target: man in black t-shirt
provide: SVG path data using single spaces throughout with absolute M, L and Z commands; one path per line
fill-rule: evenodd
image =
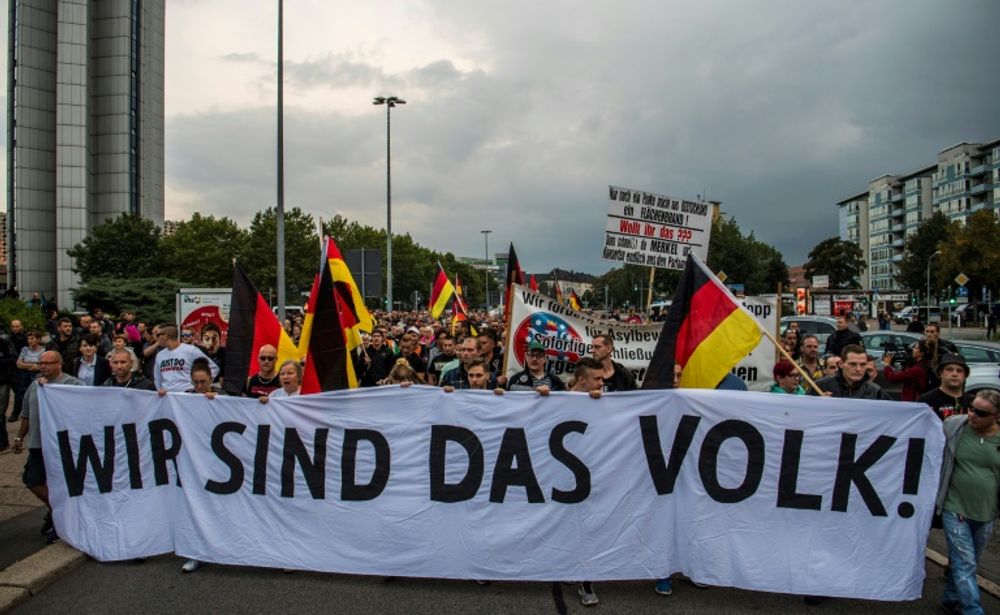
M 259 371 L 248 379 L 244 391 L 244 396 L 256 398 L 269 395 L 274 391 L 281 388 L 277 367 L 277 350 L 273 345 L 265 344 L 258 351 L 258 358 Z
M 622 365 L 612 360 L 614 345 L 613 338 L 605 333 L 594 336 L 591 346 L 591 354 L 593 359 L 601 363 L 603 370 L 603 392 L 636 390 L 636 382 L 630 371 Z
M 964 386 L 969 373 L 969 368 L 963 357 L 959 354 L 950 353 L 945 355 L 940 359 L 937 371 L 940 381 L 940 386 L 920 396 L 918 401 L 925 403 L 932 408 L 938 417 L 943 420 L 953 415 L 962 415 L 967 413 L 975 396 L 964 392 Z
M 424 382 L 427 369 L 426 362 L 415 352 L 417 344 L 417 336 L 411 332 L 407 332 L 402 337 L 399 344 L 399 353 L 398 358 L 402 358 L 406 359 L 410 366 L 415 372 L 420 383 Z
M 429 362 L 427 370 L 428 383 L 432 385 L 437 385 L 441 377 L 441 370 L 444 365 L 456 359 L 455 340 L 450 334 L 444 333 L 437 338 L 436 346 L 439 352 L 435 353 Z

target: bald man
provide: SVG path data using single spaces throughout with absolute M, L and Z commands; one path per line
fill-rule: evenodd
M 62 372 L 63 358 L 59 352 L 50 350 L 42 353 L 39 362 L 39 375 L 28 388 L 25 394 L 18 435 L 14 441 L 13 452 L 19 455 L 26 443 L 28 454 L 22 477 L 23 483 L 48 509 L 41 531 L 49 544 L 59 539 L 52 521 L 42 449 L 42 437 L 40 432 L 38 388 L 47 384 L 83 385 L 80 380 Z
M 265 344 L 259 348 L 257 359 L 259 368 L 259 372 L 249 378 L 244 389 L 244 396 L 258 398 L 269 395 L 274 391 L 281 388 L 277 367 L 277 350 L 273 345 Z

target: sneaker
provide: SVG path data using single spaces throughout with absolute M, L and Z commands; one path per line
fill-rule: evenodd
M 662 578 L 657 581 L 655 585 L 655 592 L 660 595 L 667 596 L 672 595 L 672 583 L 670 578 Z
M 578 587 L 578 594 L 580 598 L 580 603 L 584 606 L 593 606 L 598 604 L 599 600 L 597 595 L 590 583 L 581 583 Z
M 52 544 L 60 540 L 60 538 L 57 533 L 54 527 L 46 533 L 45 538 L 47 544 Z
M 186 573 L 190 573 L 198 570 L 202 566 L 202 562 L 194 559 L 188 559 L 182 567 L 182 572 Z
M 710 587 L 708 584 L 700 583 L 689 579 L 690 583 L 696 588 L 701 589 L 706 589 Z
M 51 512 L 47 512 L 40 530 L 40 535 L 46 535 L 53 529 L 54 525 L 52 517 Z

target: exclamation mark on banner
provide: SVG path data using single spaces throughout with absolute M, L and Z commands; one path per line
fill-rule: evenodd
M 924 452 L 925 440 L 921 438 L 914 438 L 909 440 L 904 473 L 902 491 L 904 495 L 917 495 L 918 492 Z M 909 518 L 913 516 L 915 508 L 911 502 L 901 502 L 896 509 L 900 517 Z

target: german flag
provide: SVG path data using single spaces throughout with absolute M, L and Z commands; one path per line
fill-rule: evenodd
M 230 316 L 227 334 L 226 359 L 223 377 L 223 388 L 227 392 L 236 396 L 242 392 L 248 378 L 259 372 L 258 353 L 263 345 L 273 345 L 277 350 L 277 365 L 288 359 L 298 359 L 298 350 L 261 294 L 238 265 L 234 263 Z
M 511 288 L 512 284 L 525 285 L 525 275 L 521 268 L 515 251 L 512 242 L 510 244 L 507 263 L 507 269 L 505 281 L 505 289 L 504 302 L 505 310 L 509 310 L 510 304 Z
M 433 285 L 432 291 L 429 303 L 429 307 L 432 318 L 437 319 L 445 309 L 449 300 L 454 292 L 454 288 L 439 261 L 439 270 Z
M 457 274 L 456 273 L 454 300 L 452 309 L 453 313 L 451 328 L 452 335 L 455 333 L 455 326 L 458 321 L 468 321 L 467 308 L 464 298 L 464 288 Z M 478 335 L 475 329 L 470 322 L 469 331 L 473 336 Z
M 571 308 L 578 311 L 582 310 L 582 305 L 578 297 L 573 289 L 570 289 L 569 298 L 569 304 Z
M 349 350 L 353 351 L 362 345 L 361 331 L 371 332 L 374 328 L 374 322 L 364 303 L 359 290 L 335 242 L 331 237 L 327 237 L 322 250 L 320 272 L 326 271 L 333 281 L 332 291 L 335 296 L 341 324 L 344 328 Z M 312 337 L 314 313 L 312 311 L 316 303 L 316 293 L 321 286 L 318 274 L 308 301 L 299 343 L 300 356 L 305 356 Z
M 329 260 L 324 260 L 311 292 L 307 308 L 311 316 L 308 338 L 304 326 L 300 344 L 300 351 L 304 351 L 306 361 L 303 374 L 301 393 L 306 394 L 357 387 L 358 383 L 353 362 L 353 357 L 347 339 L 347 328 L 341 320 L 341 312 L 333 278 L 331 274 Z
M 564 296 L 557 279 L 553 273 L 554 288 L 553 289 L 554 297 L 559 304 L 565 304 L 565 300 Z
M 643 389 L 672 388 L 674 365 L 683 367 L 680 388 L 715 388 L 738 361 L 755 348 L 761 339 L 761 332 L 755 318 L 745 310 L 701 260 L 692 253 L 688 257 L 686 267 L 682 275 L 644 380 Z

